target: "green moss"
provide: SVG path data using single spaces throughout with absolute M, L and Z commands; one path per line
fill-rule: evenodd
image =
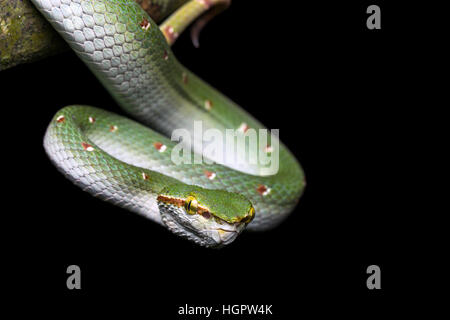
M 65 48 L 65 44 L 51 27 L 33 6 L 29 1 L 0 0 L 0 6 L 2 9 L 0 13 L 0 70 L 8 68 L 21 63 L 34 61 L 50 54 L 54 52 L 58 52 Z

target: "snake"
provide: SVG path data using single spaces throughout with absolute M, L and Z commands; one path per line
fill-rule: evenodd
M 186 22 L 209 8 L 213 0 L 177 1 L 176 9 L 160 27 L 135 1 L 117 0 L 31 0 L 36 7 L 93 73 L 122 109 L 133 119 L 88 105 L 69 105 L 57 111 L 47 128 L 43 141 L 44 148 L 50 160 L 63 175 L 83 190 L 98 198 L 145 217 L 165 227 L 175 234 L 204 247 L 221 248 L 233 242 L 243 230 L 266 231 L 278 226 L 294 210 L 305 188 L 305 177 L 302 167 L 290 150 L 271 133 L 266 140 L 257 135 L 255 152 L 269 156 L 276 153 L 278 166 L 275 172 L 268 172 L 263 165 L 232 159 L 227 161 L 210 154 L 201 161 L 176 162 L 173 156 L 191 138 L 196 141 L 205 139 L 194 134 L 200 122 L 203 131 L 212 130 L 225 136 L 228 130 L 245 137 L 248 132 L 267 130 L 261 123 L 234 102 L 183 66 L 177 59 L 171 49 L 171 42 L 178 36 Z M 228 152 L 242 155 L 250 144 L 249 139 L 243 144 Z M 186 154 L 195 157 L 205 151 L 194 144 Z M 173 1 L 159 0 L 160 8 L 174 8 Z M 83 82 L 81 78 L 77 85 L 66 89 L 77 92 L 83 91 Z M 177 130 L 186 134 L 177 140 L 172 136 Z M 226 149 L 208 140 L 217 152 Z M 70 76 L 61 65 L 61 78 Z

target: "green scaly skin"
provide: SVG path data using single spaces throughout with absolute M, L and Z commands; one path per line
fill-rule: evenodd
M 162 133 L 158 133 L 122 116 L 88 106 L 69 106 L 58 111 L 48 127 L 44 141 L 44 146 L 51 160 L 69 179 L 89 193 L 163 224 L 172 231 L 201 245 L 220 246 L 231 243 L 247 224 L 250 230 L 267 230 L 279 224 L 293 210 L 305 187 L 303 171 L 293 155 L 280 143 L 278 173 L 268 176 L 257 175 L 259 168 L 230 167 L 218 164 L 173 164 L 170 155 L 176 144 L 167 138 L 176 128 L 185 128 L 192 132 L 195 120 L 202 120 L 203 129 L 218 128 L 222 133 L 228 128 L 238 129 L 245 123 L 248 127 L 256 129 L 264 128 L 261 124 L 229 99 L 187 70 L 176 60 L 158 27 L 134 1 L 115 0 L 91 1 L 56 1 L 32 0 L 35 5 L 61 34 L 117 101 L 129 114 Z M 208 215 L 188 214 L 187 199 L 196 198 L 199 206 L 208 211 Z M 68 90 L 82 90 L 81 82 L 79 87 Z M 252 206 L 257 211 L 253 219 Z

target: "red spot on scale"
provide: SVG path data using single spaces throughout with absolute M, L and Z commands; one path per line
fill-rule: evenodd
M 84 150 L 88 151 L 92 151 L 94 150 L 93 146 L 85 142 L 82 142 L 81 144 Z
M 56 118 L 56 122 L 61 123 L 65 121 L 65 117 L 62 115 L 61 115 Z
M 264 185 L 259 185 L 257 189 L 258 193 L 262 195 L 263 196 L 265 196 L 269 194 L 271 190 L 271 189 Z
M 141 20 L 140 25 L 142 29 L 147 30 L 150 26 L 150 24 L 147 18 L 144 17 L 142 21 Z
M 210 111 L 212 108 L 213 104 L 211 100 L 205 100 L 204 106 L 207 111 Z
M 211 180 L 212 180 L 216 177 L 216 173 L 206 170 L 205 169 L 204 173 L 207 178 Z
M 169 56 L 167 51 L 165 49 L 164 51 L 164 55 L 163 56 L 164 60 L 168 60 Z
M 149 176 L 145 173 L 143 171 L 142 176 L 142 177 L 144 180 L 148 180 L 149 178 Z
M 159 142 L 156 142 L 153 144 L 156 149 L 160 152 L 164 152 L 165 151 L 167 147 L 163 144 Z
M 245 123 L 242 123 L 238 129 L 238 131 L 243 132 L 241 133 L 246 133 L 250 127 Z
M 264 149 L 264 150 L 266 153 L 270 153 L 273 152 L 273 148 L 269 145 L 267 145 Z

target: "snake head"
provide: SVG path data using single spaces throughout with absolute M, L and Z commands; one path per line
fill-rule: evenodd
M 200 245 L 208 247 L 222 247 L 234 241 L 240 233 L 244 230 L 246 225 L 251 222 L 255 214 L 255 211 L 250 201 L 242 195 L 221 190 L 217 190 L 205 189 L 197 186 L 181 185 L 177 185 L 163 189 L 158 196 L 157 200 L 162 222 L 167 226 L 169 230 L 180 236 L 188 239 Z

